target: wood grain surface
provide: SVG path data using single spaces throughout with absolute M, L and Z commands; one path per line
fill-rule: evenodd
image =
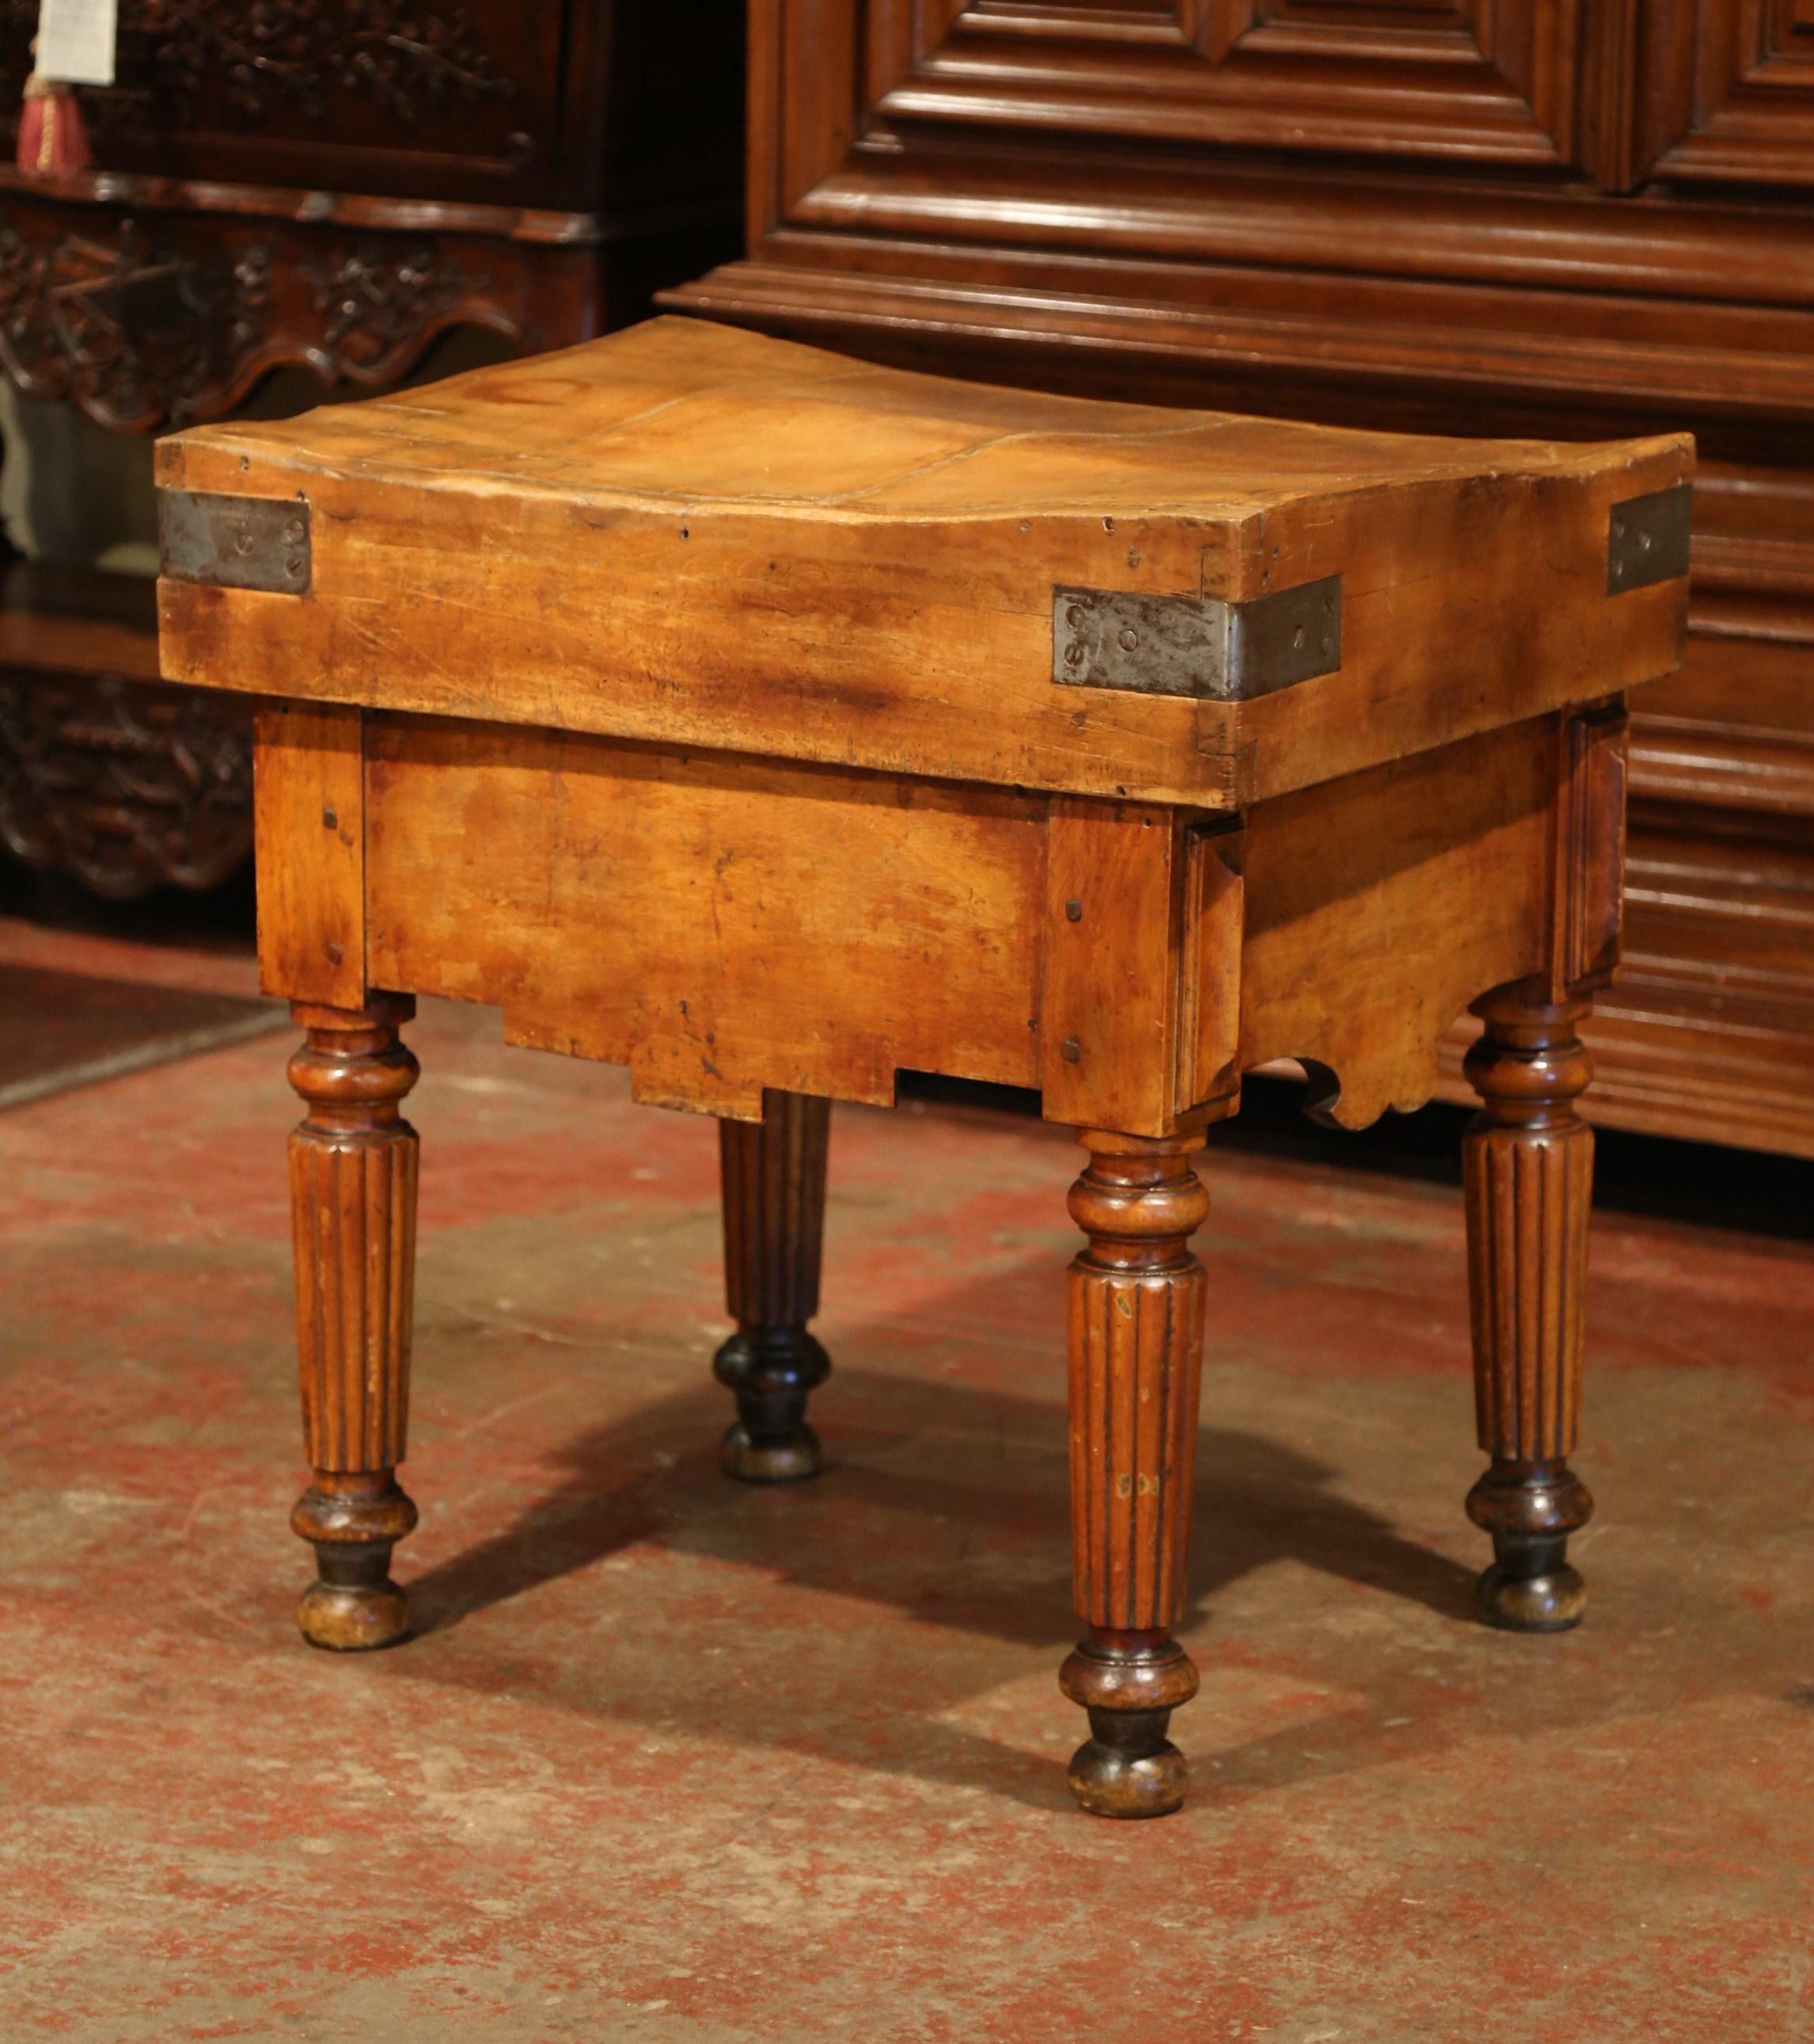
M 412 1337 L 419 1139 L 400 1109 L 418 1078 L 417 1063 L 397 1034 L 414 1009 L 409 1000 L 384 997 L 355 1010 L 297 1003 L 306 1041 L 290 1062 L 289 1078 L 307 1109 L 289 1143 L 298 1355 L 305 1446 L 313 1479 L 292 1515 L 292 1527 L 315 1546 L 320 1574 L 301 1601 L 299 1623 L 311 1643 L 336 1650 L 362 1650 L 393 1642 L 408 1630 L 408 1603 L 387 1573 L 393 1545 L 416 1524 L 415 1508 L 394 1481 L 406 1450 Z
M 279 703 L 260 708 L 255 724 L 255 841 L 258 878 L 257 911 L 261 985 L 267 993 L 355 1010 L 362 1004 L 366 988 L 363 729 L 362 712 L 346 705 Z
M 571 351 L 472 373 L 424 390 L 278 423 L 201 428 L 159 444 L 159 480 L 167 488 L 308 501 L 313 515 L 313 587 L 301 597 L 163 581 L 159 615 L 165 674 L 208 686 L 265 686 L 290 696 L 769 754 L 870 769 L 1225 809 L 1651 678 L 1676 662 L 1686 578 L 1608 597 L 1605 549 L 1612 505 L 1685 480 L 1693 451 L 1685 438 L 1598 444 L 1442 441 L 1046 396 L 895 371 L 704 323 L 665 318 Z M 1344 580 L 1340 670 L 1243 705 L 1053 685 L 1054 587 L 1242 601 L 1338 574 Z
M 1464 1137 L 1463 1152 L 1478 1437 L 1490 1464 L 1467 1500 L 1470 1516 L 1494 1539 L 1494 1560 L 1477 1583 L 1477 1606 L 1490 1622 L 1510 1630 L 1553 1632 L 1578 1623 L 1586 1608 L 1586 1584 L 1567 1558 L 1568 1537 L 1588 1522 L 1593 1500 L 1567 1462 L 1579 1436 L 1594 1140 L 1576 1108 L 1593 1074 L 1578 1030 L 1588 1006 L 1582 997 L 1546 1001 L 1540 981 L 1496 989 L 1474 1005 L 1486 1028 L 1467 1057 L 1467 1073 L 1483 1105 Z
M 747 1120 L 761 1118 L 764 1089 L 892 1103 L 897 1069 L 926 1070 L 1024 1086 L 1038 1083 L 1037 967 L 1043 914 L 1043 805 L 1026 797 L 709 755 L 685 755 L 579 736 L 430 720 L 374 718 L 369 733 L 367 866 L 373 984 L 498 1004 L 510 1040 L 628 1065 L 638 1098 Z

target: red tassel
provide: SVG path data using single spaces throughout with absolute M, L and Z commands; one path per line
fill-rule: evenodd
M 45 80 L 34 74 L 27 79 L 17 137 L 17 160 L 19 169 L 29 176 L 51 179 L 71 177 L 90 167 L 92 159 L 75 92 L 67 85 Z

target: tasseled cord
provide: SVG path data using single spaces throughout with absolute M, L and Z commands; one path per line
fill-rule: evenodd
M 29 176 L 52 179 L 71 177 L 89 168 L 92 160 L 79 106 L 74 90 L 68 85 L 44 79 L 34 73 L 26 79 L 17 137 L 17 160 L 20 170 Z

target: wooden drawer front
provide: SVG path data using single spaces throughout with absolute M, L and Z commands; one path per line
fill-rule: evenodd
M 1387 1109 L 1418 1107 L 1436 1090 L 1440 1042 L 1464 1005 L 1495 986 L 1544 970 L 1551 943 L 1543 879 L 1549 872 L 1557 759 L 1555 724 L 1508 728 L 1256 807 L 1248 820 L 1243 857 L 1246 909 L 1238 1062 L 1247 1070 L 1279 1058 L 1301 1061 L 1317 1082 L 1323 1111 L 1346 1127 L 1364 1127 Z
M 109 429 L 137 432 L 217 416 L 236 405 L 263 374 L 282 363 L 307 366 L 324 381 L 381 388 L 410 368 L 435 334 L 460 324 L 486 327 L 527 352 L 568 340 L 597 314 L 596 263 L 586 248 L 541 248 L 481 234 L 378 232 L 355 225 L 301 225 L 280 218 L 102 205 L 9 194 L 0 203 L 0 368 L 31 397 L 70 401 Z
M 965 790 L 458 723 L 373 717 L 367 723 L 365 851 L 368 983 L 390 990 L 446 994 L 501 1005 L 508 1040 L 628 1065 L 641 1099 L 746 1116 L 760 1114 L 761 1087 L 892 1103 L 897 1068 L 928 1070 L 1021 1085 L 1037 1085 L 1039 942 L 1044 904 L 1045 803 L 987 790 Z
M 178 5 L 175 0 L 121 0 L 119 90 L 84 95 L 98 161 L 111 170 L 367 191 L 485 199 L 523 198 L 552 176 L 557 158 L 563 11 L 555 0 L 474 0 L 422 13 L 396 0 L 265 0 L 259 6 Z M 0 47 L 0 90 L 8 106 L 18 106 L 36 8 L 10 8 Z

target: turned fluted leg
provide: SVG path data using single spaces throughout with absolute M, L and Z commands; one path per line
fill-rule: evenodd
M 804 1416 L 809 1393 L 829 1373 L 830 1360 L 806 1324 L 818 1311 L 830 1110 L 826 1099 L 769 1089 L 761 1124 L 721 1120 L 721 1167 L 728 1309 L 738 1329 L 715 1354 L 714 1373 L 736 1396 L 738 1417 L 724 1435 L 721 1458 L 726 1473 L 750 1482 L 778 1482 L 810 1477 L 819 1466 L 819 1443 Z
M 1202 1139 L 1146 1139 L 1091 1132 L 1083 1137 L 1092 1161 L 1070 1191 L 1069 1209 L 1088 1240 L 1070 1267 L 1068 1304 L 1071 1493 L 1076 1611 L 1087 1630 L 1060 1673 L 1064 1693 L 1087 1709 L 1091 1735 L 1071 1761 L 1069 1785 L 1086 1811 L 1121 1818 L 1161 1815 L 1179 1807 L 1187 1788 L 1187 1765 L 1166 1735 L 1172 1710 L 1197 1692 L 1197 1669 L 1171 1632 L 1183 1612 L 1206 1277 L 1187 1243 L 1208 1211 L 1208 1195 L 1188 1162 Z
M 1484 1104 L 1465 1136 L 1464 1159 L 1478 1443 L 1492 1462 L 1467 1498 L 1468 1516 L 1493 1538 L 1495 1560 L 1478 1580 L 1480 1613 L 1494 1625 L 1532 1632 L 1565 1630 L 1581 1619 L 1586 1586 L 1565 1557 L 1568 1536 L 1588 1522 L 1593 1500 L 1567 1462 L 1577 1441 L 1593 1140 L 1574 1105 L 1591 1078 L 1591 1061 L 1577 1032 L 1586 1002 L 1544 1005 L 1502 988 L 1475 1005 L 1486 1028 L 1466 1058 L 1466 1071 Z
M 296 1005 L 307 1040 L 290 1062 L 289 1078 L 307 1108 L 289 1144 L 304 1439 L 313 1479 L 293 1510 L 293 1529 L 315 1547 L 319 1577 L 303 1596 L 298 1619 L 305 1639 L 323 1647 L 348 1651 L 383 1646 L 405 1636 L 410 1623 L 405 1595 L 388 1577 L 393 1544 L 416 1525 L 416 1509 L 394 1480 L 405 1449 L 412 1326 L 418 1141 L 400 1108 L 419 1071 L 397 1029 L 414 1011 L 409 1000 L 386 998 L 356 1012 Z

